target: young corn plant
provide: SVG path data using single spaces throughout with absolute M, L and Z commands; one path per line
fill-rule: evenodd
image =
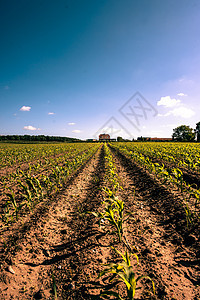
M 25 193 L 21 195 L 25 198 L 23 199 L 26 199 L 26 204 L 30 211 L 32 211 L 32 209 L 34 205 L 34 192 L 31 191 L 28 185 L 23 183 L 19 181 L 19 183 L 22 189 L 22 192 Z
M 123 231 L 123 224 L 124 218 L 123 214 L 124 210 L 124 202 L 117 197 L 113 197 L 113 200 L 111 197 L 108 201 L 108 203 L 105 212 L 106 218 L 112 226 L 116 229 L 118 235 L 119 241 L 120 242 L 122 241 Z
M 118 191 L 121 187 L 119 183 L 119 178 L 116 172 L 116 168 L 113 162 L 112 156 L 108 147 L 106 144 L 104 144 L 105 156 L 106 175 L 108 182 L 108 184 L 110 188 L 114 194 L 117 194 Z
M 183 179 L 183 172 L 178 168 L 174 168 L 172 172 L 173 176 L 175 177 L 175 181 L 176 185 L 180 188 L 181 192 L 182 194 L 184 190 L 184 183 L 185 183 Z
M 4 209 L 4 218 L 7 224 L 8 223 L 10 218 L 11 222 L 13 221 L 13 217 L 15 216 L 16 220 L 18 220 L 18 216 L 20 211 L 25 204 L 25 202 L 23 202 L 19 204 L 16 201 L 14 192 L 12 190 L 8 193 L 5 194 L 11 199 L 6 202 L 6 207 Z
M 196 188 L 194 188 L 190 185 L 188 185 L 189 189 L 189 198 L 194 198 L 195 200 L 195 208 L 198 209 L 200 197 L 200 190 L 199 190 Z
M 186 200 L 185 203 L 182 203 L 183 208 L 184 208 L 186 219 L 187 224 L 187 228 L 189 228 L 189 226 L 192 226 L 194 218 L 194 215 L 190 209 L 188 204 Z
M 3 207 L 3 212 L 1 216 L 2 220 L 3 223 L 4 221 L 7 225 L 12 217 L 11 209 L 10 209 L 8 201 L 7 201 L 4 208 Z
M 131 264 L 130 255 L 128 251 L 127 251 L 123 254 L 119 251 L 116 249 L 112 247 L 112 248 L 117 254 L 121 256 L 122 260 L 120 263 L 115 263 L 105 264 L 106 268 L 99 274 L 98 278 L 108 274 L 112 274 L 110 278 L 109 277 L 109 282 L 114 282 L 116 286 L 119 282 L 123 282 L 126 286 L 127 298 L 130 300 L 134 299 L 136 291 L 138 289 L 138 282 L 144 279 L 150 280 L 152 283 L 153 292 L 155 295 L 155 288 L 153 280 L 148 276 L 143 275 L 139 276 L 136 277 L 133 267 Z M 119 293 L 111 290 L 105 290 L 99 295 L 104 299 L 109 299 L 108 296 L 114 296 L 118 299 L 124 300 L 123 299 Z M 135 254 L 131 254 L 134 255 L 137 261 L 137 264 L 139 264 L 139 260 L 137 255 Z
M 46 190 L 47 196 L 50 196 L 52 194 L 54 187 L 54 186 L 50 179 L 48 175 L 43 175 L 42 178 L 42 182 Z
M 58 187 L 61 187 L 62 186 L 61 181 L 61 167 L 56 166 L 55 169 L 52 169 L 52 176 L 54 179 Z
M 103 222 L 105 228 L 106 224 L 112 225 L 110 226 L 113 227 L 117 234 L 119 239 L 119 242 L 122 242 L 123 232 L 123 225 L 125 220 L 129 217 L 130 213 L 124 214 L 124 202 L 117 197 L 112 194 L 113 195 L 109 198 L 103 201 L 103 203 L 105 207 L 103 212 L 89 212 L 99 219 L 99 225 L 101 226 Z
M 52 273 L 53 284 L 54 298 L 56 300 L 58 299 L 57 292 L 57 290 L 55 278 L 53 274 Z
M 34 176 L 28 176 L 25 181 L 26 181 L 27 184 L 29 188 L 32 192 L 37 200 L 40 201 L 38 200 L 43 200 L 44 197 L 42 187 L 40 181 Z

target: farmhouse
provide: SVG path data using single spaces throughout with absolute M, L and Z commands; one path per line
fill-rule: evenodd
M 107 134 L 103 133 L 105 134 L 100 134 L 99 137 L 99 141 L 110 141 L 110 136 L 111 135 Z

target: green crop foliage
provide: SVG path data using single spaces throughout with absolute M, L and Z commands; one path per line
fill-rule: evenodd
M 119 197 L 114 196 L 112 200 L 111 197 L 102 203 L 106 206 L 105 207 L 103 212 L 94 213 L 96 212 L 89 212 L 91 213 L 100 220 L 99 221 L 100 227 L 103 220 L 105 227 L 107 223 L 113 227 L 116 231 L 120 242 L 122 241 L 123 231 L 123 224 L 124 220 L 127 215 L 124 216 L 124 202 L 121 200 L 117 198 Z
M 200 149 L 198 144 L 192 143 L 154 143 L 150 142 L 146 143 L 138 142 L 140 143 L 113 143 L 112 147 L 116 149 L 125 156 L 132 159 L 135 163 L 157 177 L 162 184 L 168 184 L 168 187 L 173 188 L 178 188 L 182 195 L 183 199 L 177 203 L 183 207 L 186 218 L 187 227 L 194 226 L 200 217 L 199 206 L 200 191 L 196 185 L 191 185 L 184 180 L 184 170 L 188 169 L 191 173 L 191 169 L 195 171 L 200 171 Z M 187 197 L 187 206 L 185 203 L 185 197 Z
M 173 174 L 175 178 L 175 182 L 180 189 L 182 194 L 184 188 L 183 173 L 179 168 L 175 168 L 172 170 L 172 174 Z
M 10 220 L 12 222 L 15 215 L 16 220 L 18 220 L 19 211 L 20 211 L 25 204 L 24 202 L 18 204 L 15 198 L 15 195 L 13 191 L 12 190 L 8 193 L 5 194 L 11 199 L 7 201 L 4 210 L 4 214 L 2 215 L 3 221 L 5 221 L 7 224 Z
M 57 292 L 57 290 L 55 278 L 53 274 L 52 273 L 53 284 L 54 298 L 56 300 L 58 299 Z
M 2 194 L 6 203 L 1 211 L 2 221 L 7 223 L 18 220 L 20 212 L 25 209 L 27 214 L 27 207 L 31 212 L 37 204 L 46 198 L 51 197 L 60 191 L 64 186 L 69 176 L 70 176 L 96 152 L 101 145 L 96 143 L 65 144 L 61 144 L 19 144 L 21 145 L 13 144 L 12 145 L 6 144 L 0 145 L 0 157 L 2 161 L 0 159 L 0 167 L 9 167 L 13 165 L 13 170 L 12 168 L 8 170 L 7 175 L 1 177 L 0 188 L 4 190 Z M 14 189 L 15 189 L 15 195 L 6 191 Z
M 143 279 L 150 280 L 152 283 L 153 292 L 155 295 L 155 288 L 153 280 L 148 276 L 143 275 L 137 276 L 132 265 L 131 264 L 130 256 L 133 255 L 136 259 L 138 265 L 139 261 L 137 254 L 131 254 L 127 251 L 123 254 L 115 248 L 111 248 L 122 258 L 122 261 L 118 263 L 114 263 L 106 264 L 106 268 L 99 274 L 98 278 L 111 273 L 111 277 L 109 278 L 109 282 L 113 282 L 113 280 L 116 284 L 116 286 L 119 282 L 123 282 L 125 284 L 127 293 L 127 298 L 130 300 L 134 299 L 136 291 L 138 288 L 138 282 L 142 280 Z M 105 299 L 109 299 L 108 296 L 115 296 L 117 300 L 118 299 L 122 299 L 122 298 L 119 293 L 115 292 L 116 291 L 104 290 L 100 295 L 101 297 Z

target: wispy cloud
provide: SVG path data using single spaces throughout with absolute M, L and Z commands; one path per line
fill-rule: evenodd
M 48 115 L 54 115 L 56 113 L 52 112 L 49 112 Z
M 68 125 L 71 126 L 75 125 L 77 123 L 71 122 L 69 122 Z
M 42 130 L 39 128 L 37 128 L 30 125 L 26 126 L 25 125 L 23 129 L 26 130 L 33 131 L 38 130 Z
M 195 115 L 195 111 L 194 111 L 190 108 L 188 108 L 184 106 L 180 106 L 180 107 L 175 108 L 164 114 L 159 114 L 156 116 L 161 117 L 166 117 L 170 116 L 186 118 L 188 119 L 194 116 Z
M 181 101 L 178 99 L 172 98 L 169 96 L 164 96 L 166 97 L 161 97 L 161 98 L 157 103 L 158 106 L 170 107 L 174 107 L 178 105 Z
M 20 111 L 30 111 L 31 109 L 31 107 L 29 106 L 22 106 L 20 109 Z
M 194 112 L 191 108 L 183 107 L 185 106 L 181 106 L 177 108 L 176 108 L 169 112 L 169 114 L 170 114 L 176 117 L 189 118 L 193 117 L 195 114 L 195 110 Z
M 81 130 L 76 129 L 71 132 L 75 133 L 81 133 Z
M 179 78 L 178 82 L 181 83 L 189 85 L 193 85 L 194 83 L 194 81 L 185 77 L 180 77 L 182 78 Z
M 188 95 L 183 93 L 179 93 L 176 95 L 183 97 L 183 96 L 187 96 Z

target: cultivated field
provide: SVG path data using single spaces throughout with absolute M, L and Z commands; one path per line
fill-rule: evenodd
M 72 300 L 95 299 L 113 299 L 200 300 L 200 209 L 199 205 L 200 191 L 200 145 L 195 143 L 137 143 L 119 143 L 103 144 L 97 143 L 41 144 L 0 144 L 0 299 L 4 300 L 15 299 L 68 299 Z

